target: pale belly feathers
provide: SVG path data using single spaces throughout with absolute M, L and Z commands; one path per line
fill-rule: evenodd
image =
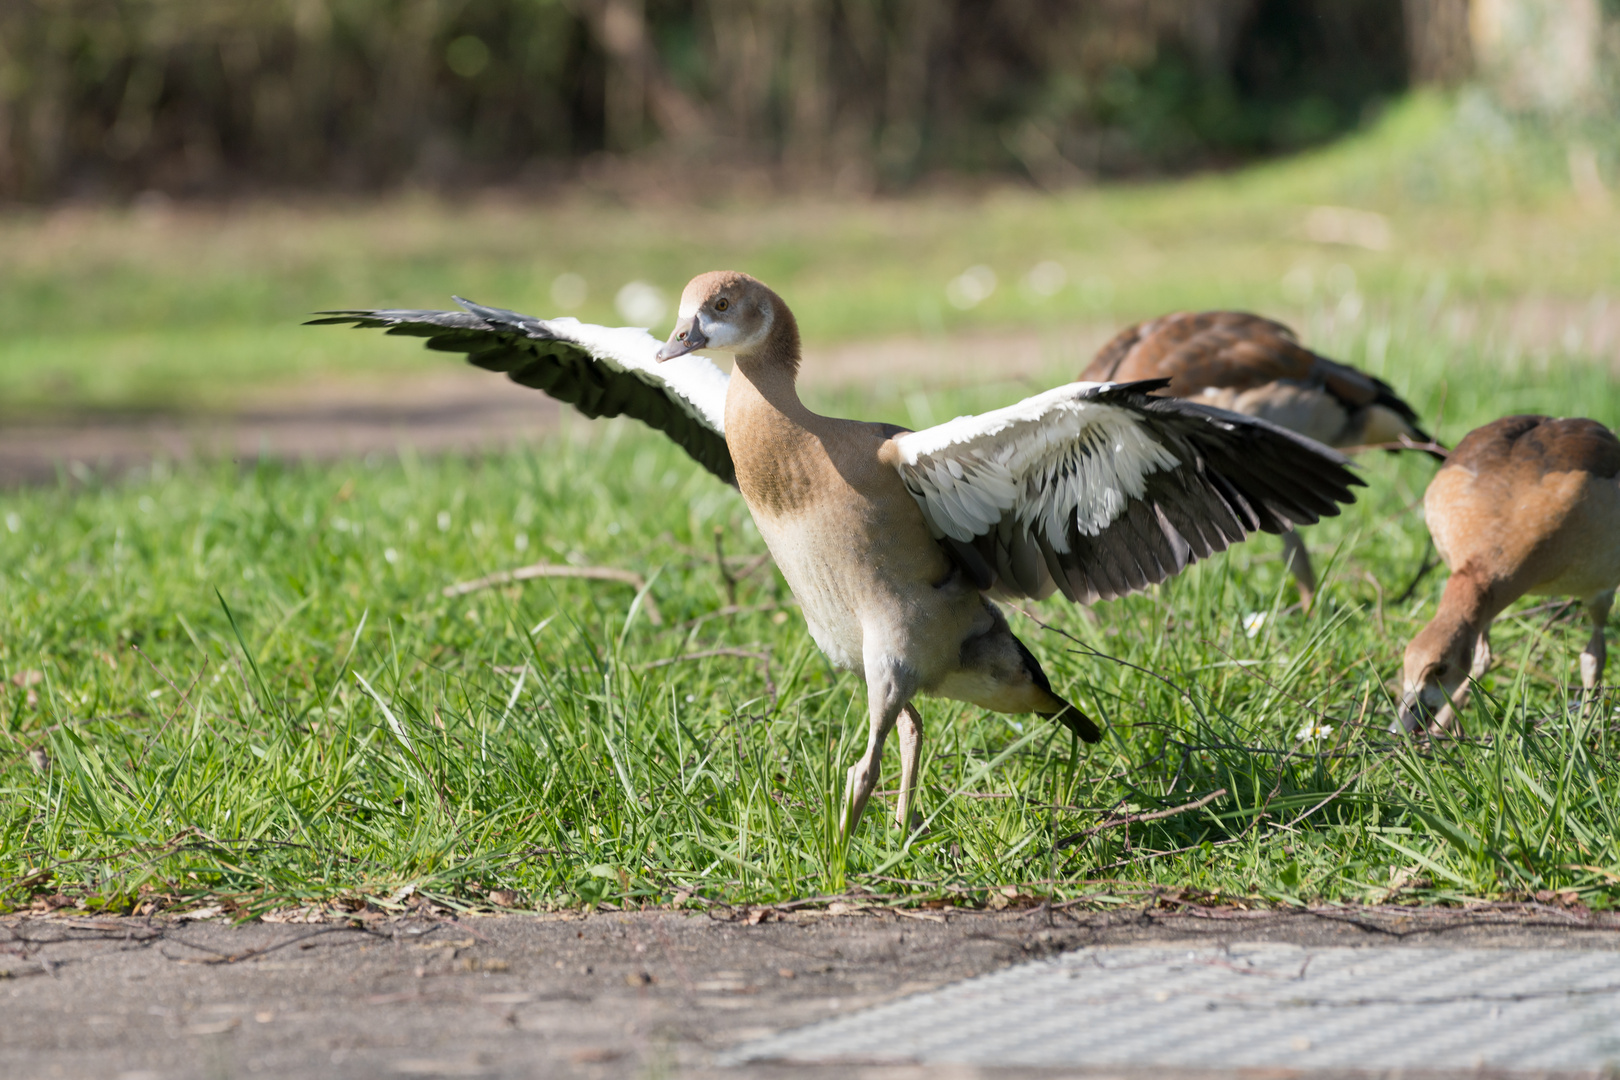
M 991 626 L 982 597 L 958 574 L 951 573 L 949 563 L 927 532 L 919 511 L 902 506 L 890 515 L 868 513 L 855 522 L 849 513 L 810 504 L 791 516 L 773 517 L 754 511 L 755 522 L 801 609 L 814 642 L 837 667 L 861 672 L 869 659 L 894 659 L 912 668 L 922 690 L 931 690 L 958 666 L 963 641 Z
M 750 369 L 740 361 L 727 397 L 726 428 L 742 496 L 781 573 L 798 601 L 815 643 L 836 666 L 866 674 L 875 663 L 904 668 L 917 688 L 929 691 L 960 666 L 963 642 L 995 623 L 980 594 L 960 575 L 929 532 L 923 514 L 892 465 L 883 460 L 888 435 L 874 425 L 817 416 L 805 411 L 777 373 Z M 775 379 L 769 400 L 751 379 Z

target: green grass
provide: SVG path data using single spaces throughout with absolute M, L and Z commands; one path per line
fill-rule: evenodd
M 491 890 L 513 890 L 525 905 L 670 901 L 685 893 L 727 902 L 772 901 L 864 887 L 886 897 L 984 902 L 996 888 L 1122 904 L 1152 889 L 1270 902 L 1488 899 L 1569 889 L 1594 906 L 1611 904 L 1620 875 L 1614 700 L 1583 712 L 1568 690 L 1585 622 L 1520 603 L 1493 634 L 1500 661 L 1467 711 L 1467 740 L 1422 747 L 1386 734 L 1402 645 L 1432 612 L 1441 574 L 1395 602 L 1425 560 L 1427 538 L 1413 509 L 1433 466 L 1414 456 L 1365 458 L 1369 487 L 1351 511 L 1306 533 L 1327 580 L 1313 615 L 1293 613 L 1275 539 L 1259 538 L 1143 596 L 1082 610 L 1051 600 L 1014 624 L 1063 691 L 1109 725 L 1104 743 L 1080 748 L 1056 725 L 929 700 L 921 801 L 931 829 L 906 843 L 876 806 L 846 850 L 836 838 L 836 791 L 865 734 L 861 684 L 828 668 L 768 567 L 739 583 L 734 615 L 711 546 L 718 527 L 736 567 L 762 549 L 739 500 L 656 435 L 617 422 L 583 424 L 533 449 L 477 459 L 386 459 L 320 468 L 273 464 L 169 472 L 0 495 L 0 791 L 0 878 L 7 903 L 56 892 L 123 909 L 149 891 L 176 900 L 228 899 L 241 915 L 334 896 L 396 903 L 408 887 L 448 904 L 480 905 Z M 1499 413 L 1503 402 L 1620 422 L 1620 403 L 1603 368 L 1570 360 L 1547 368 L 1454 347 L 1417 315 L 1321 332 L 1334 351 L 1402 383 L 1432 416 L 1446 387 L 1444 438 Z M 643 574 L 663 625 L 630 585 L 553 579 L 444 598 L 444 585 L 536 560 L 617 566 Z M 1182 806 L 1223 790 L 1201 809 L 1056 845 L 1114 815 Z M 1004 392 L 958 392 L 930 404 L 940 415 L 997 404 Z M 679 659 L 717 648 L 769 656 L 769 667 L 746 655 Z M 1321 744 L 1296 739 L 1314 721 L 1334 727 Z M 896 784 L 892 753 L 880 791 Z
M 1416 505 L 1434 466 L 1416 457 L 1367 457 L 1362 501 L 1306 534 L 1326 579 L 1316 611 L 1297 613 L 1271 537 L 1246 544 L 1145 595 L 1082 610 L 1051 600 L 1014 624 L 1064 692 L 1109 726 L 1105 742 L 1087 749 L 1042 721 L 929 701 L 921 804 L 931 828 L 906 842 L 876 806 L 846 849 L 836 837 L 836 790 L 865 737 L 860 681 L 829 669 L 768 565 L 737 585 L 736 612 L 713 554 L 716 527 L 737 570 L 762 550 L 740 501 L 661 438 L 629 423 L 577 424 L 532 449 L 485 457 L 168 468 L 0 495 L 0 908 L 59 893 L 94 907 L 225 900 L 241 914 L 338 897 L 398 905 L 410 890 L 465 906 L 509 890 L 530 906 L 677 900 L 771 901 L 862 888 L 899 900 L 988 901 L 1004 890 L 1132 904 L 1154 889 L 1272 903 L 1521 897 L 1561 890 L 1611 906 L 1620 877 L 1614 699 L 1583 711 L 1569 690 L 1585 626 L 1578 614 L 1521 602 L 1492 635 L 1499 661 L 1466 711 L 1467 739 L 1423 747 L 1386 734 L 1403 645 L 1433 611 L 1440 573 L 1398 601 L 1429 553 Z M 1046 196 L 1009 192 L 842 206 L 827 201 L 649 210 L 581 198 L 559 210 L 488 201 L 463 209 L 414 198 L 372 206 L 185 211 L 165 220 L 94 210 L 0 219 L 0 399 L 7 411 L 223 404 L 244 386 L 314 372 L 425 369 L 448 361 L 395 338 L 291 325 L 305 310 L 336 305 L 437 303 L 450 291 L 541 313 L 554 275 L 577 270 L 592 283 L 584 318 L 611 319 L 606 294 L 632 276 L 675 290 L 689 272 L 731 262 L 777 282 L 804 317 L 808 340 L 1031 323 L 1056 327 L 1213 303 L 1293 311 L 1308 342 L 1390 379 L 1446 440 L 1511 410 L 1586 415 L 1620 426 L 1611 362 L 1570 331 L 1620 284 L 1611 218 L 1571 196 L 1560 136 L 1492 127 L 1489 115 L 1419 98 L 1371 133 L 1306 158 L 1184 183 Z M 1028 390 L 987 375 L 977 388 L 824 392 L 822 408 L 901 421 L 999 406 Z M 1396 236 L 1385 252 L 1312 244 L 1298 234 L 1308 207 L 1328 202 L 1380 210 Z M 630 569 L 649 586 L 548 578 L 447 599 L 444 586 L 538 560 Z M 975 261 L 993 264 L 1005 284 L 981 307 L 959 314 L 942 304 L 943 280 Z M 1047 256 L 1069 267 L 1068 289 L 1039 302 L 1010 283 Z M 1193 804 L 1200 808 L 1059 843 L 1117 817 Z M 1511 314 L 1529 305 L 1552 329 L 1524 331 Z M 1295 737 L 1313 722 L 1334 728 L 1321 743 Z
M 448 306 L 451 293 L 542 315 L 558 314 L 549 289 L 559 273 L 578 273 L 589 285 L 580 318 L 617 324 L 611 298 L 626 281 L 650 280 L 672 299 L 691 275 L 721 266 L 752 271 L 790 297 L 810 342 L 987 327 L 1111 323 L 1176 308 L 1218 306 L 1301 312 L 1328 295 L 1353 293 L 1372 306 L 1416 300 L 1477 308 L 1524 295 L 1579 304 L 1620 287 L 1620 246 L 1613 244 L 1614 214 L 1583 205 L 1571 186 L 1567 155 L 1572 138 L 1591 145 L 1611 182 L 1620 159 L 1620 128 L 1565 132 L 1508 123 L 1480 102 L 1417 97 L 1365 132 L 1329 148 L 1254 169 L 1186 181 L 1080 189 L 1053 196 L 1013 187 L 919 195 L 905 200 L 850 200 L 814 193 L 769 202 L 735 195 L 701 206 L 623 203 L 585 188 L 559 200 L 398 198 L 137 210 L 70 208 L 0 217 L 0 415 L 93 409 L 205 408 L 232 404 L 246 389 L 311 373 L 420 371 L 437 360 L 370 335 L 339 335 L 296 326 L 305 311 L 346 306 Z M 1311 208 L 1324 204 L 1355 206 L 1386 215 L 1391 241 L 1387 251 L 1313 242 L 1306 227 Z M 945 302 L 946 281 L 977 263 L 992 267 L 1001 285 L 983 305 L 961 313 Z M 1035 263 L 1057 260 L 1068 271 L 1065 288 L 1044 299 L 1019 286 Z

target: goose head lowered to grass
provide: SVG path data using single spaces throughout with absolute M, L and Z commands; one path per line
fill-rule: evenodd
M 714 272 L 694 278 L 683 291 L 676 330 L 663 346 L 643 330 L 592 327 L 567 318 L 546 321 L 460 301 L 465 311 L 338 311 L 317 322 L 355 324 L 426 337 L 431 348 L 468 353 L 471 362 L 552 394 L 590 416 L 629 414 L 665 432 L 712 472 L 738 487 L 818 646 L 836 665 L 862 673 L 867 685 L 869 729 L 866 751 L 849 772 L 842 826 L 851 833 L 876 785 L 884 741 L 898 724 L 902 771 L 896 822 L 911 824 L 922 726 L 915 697 L 937 695 L 1005 713 L 1034 713 L 1056 719 L 1089 743 L 1102 736 L 1091 720 L 1058 693 L 991 598 L 1063 595 L 1078 603 L 1117 597 L 1158 582 L 1258 530 L 1277 532 L 1336 513 L 1358 483 L 1340 454 L 1264 421 L 1181 400 L 1148 396 L 1165 382 L 1067 384 L 1008 407 L 920 431 L 818 415 L 802 403 L 795 388 L 801 339 L 787 303 L 760 281 L 739 272 Z M 737 363 L 730 378 L 694 351 L 731 351 Z
M 1411 640 L 1404 654 L 1402 698 L 1392 732 L 1416 732 L 1426 727 L 1445 728 L 1467 693 L 1470 681 L 1483 675 L 1491 663 L 1488 633 L 1494 618 L 1523 595 L 1572 596 L 1582 600 L 1592 631 L 1579 659 L 1583 690 L 1590 694 L 1598 689 L 1606 659 L 1605 626 L 1620 579 L 1620 438 L 1596 420 L 1522 415 L 1494 420 L 1463 437 L 1424 495 L 1425 519 L 1438 550 L 1451 572 L 1434 618 Z

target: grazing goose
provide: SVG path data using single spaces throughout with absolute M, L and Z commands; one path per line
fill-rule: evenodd
M 1054 718 L 1089 743 L 1102 733 L 1059 694 L 988 595 L 1041 598 L 1057 590 L 1076 602 L 1117 597 L 1165 579 L 1257 529 L 1276 532 L 1338 512 L 1358 482 L 1340 455 L 1266 422 L 1150 393 L 1163 382 L 1066 385 L 1002 409 L 920 431 L 817 415 L 798 399 L 800 339 L 795 318 L 779 296 L 749 275 L 718 271 L 694 278 L 682 295 L 676 329 L 663 347 L 645 331 L 584 326 L 570 319 L 544 321 L 460 301 L 465 311 L 328 311 L 326 319 L 429 337 L 429 347 L 469 353 L 470 361 L 546 390 L 592 416 L 630 414 L 670 434 L 698 461 L 739 488 L 819 647 L 836 665 L 865 675 L 870 729 L 865 754 L 849 771 L 843 828 L 852 832 L 877 782 L 883 743 L 899 725 L 902 778 L 895 821 L 910 824 L 923 724 L 912 698 L 927 693 L 1010 713 L 1030 712 Z M 729 379 L 696 350 L 732 352 L 737 363 Z
M 1429 486 L 1424 499 L 1426 521 L 1440 555 L 1451 570 L 1436 615 L 1405 649 L 1403 695 L 1392 731 L 1415 731 L 1431 722 L 1442 727 L 1450 720 L 1450 704 L 1463 694 L 1465 679 L 1482 676 L 1490 661 L 1488 630 L 1495 616 L 1524 594 L 1572 596 L 1582 599 L 1593 631 L 1579 661 L 1583 687 L 1589 692 L 1598 686 L 1606 658 L 1604 626 L 1620 581 L 1620 441 L 1607 427 L 1589 419 L 1555 419 L 1534 415 L 1506 417 L 1470 432 L 1454 449 Z
M 1389 385 L 1354 368 L 1329 360 L 1302 346 L 1288 326 L 1252 314 L 1218 311 L 1197 313 L 1175 313 L 1128 327 L 1104 346 L 1080 376 L 1080 380 L 1119 382 L 1158 378 L 1170 379 L 1167 393 L 1247 415 L 1257 416 L 1338 449 L 1380 444 L 1433 443 L 1417 424 L 1417 414 Z M 1284 556 L 1294 576 L 1304 605 L 1309 608 L 1317 583 L 1308 553 L 1295 531 L 1283 533 Z

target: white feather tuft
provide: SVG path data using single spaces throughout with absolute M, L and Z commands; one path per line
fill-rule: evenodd
M 903 479 L 935 532 L 965 542 L 988 532 L 1010 511 L 1025 529 L 1042 533 L 1057 553 L 1068 552 L 1068 523 L 1072 521 L 1080 533 L 1094 537 L 1119 517 L 1131 501 L 1144 497 L 1149 474 L 1178 467 L 1182 462 L 1149 432 L 1146 414 L 1129 406 L 1092 400 L 1103 383 L 1075 383 L 1049 391 L 1003 409 L 976 416 L 960 417 L 932 428 L 895 437 Z

